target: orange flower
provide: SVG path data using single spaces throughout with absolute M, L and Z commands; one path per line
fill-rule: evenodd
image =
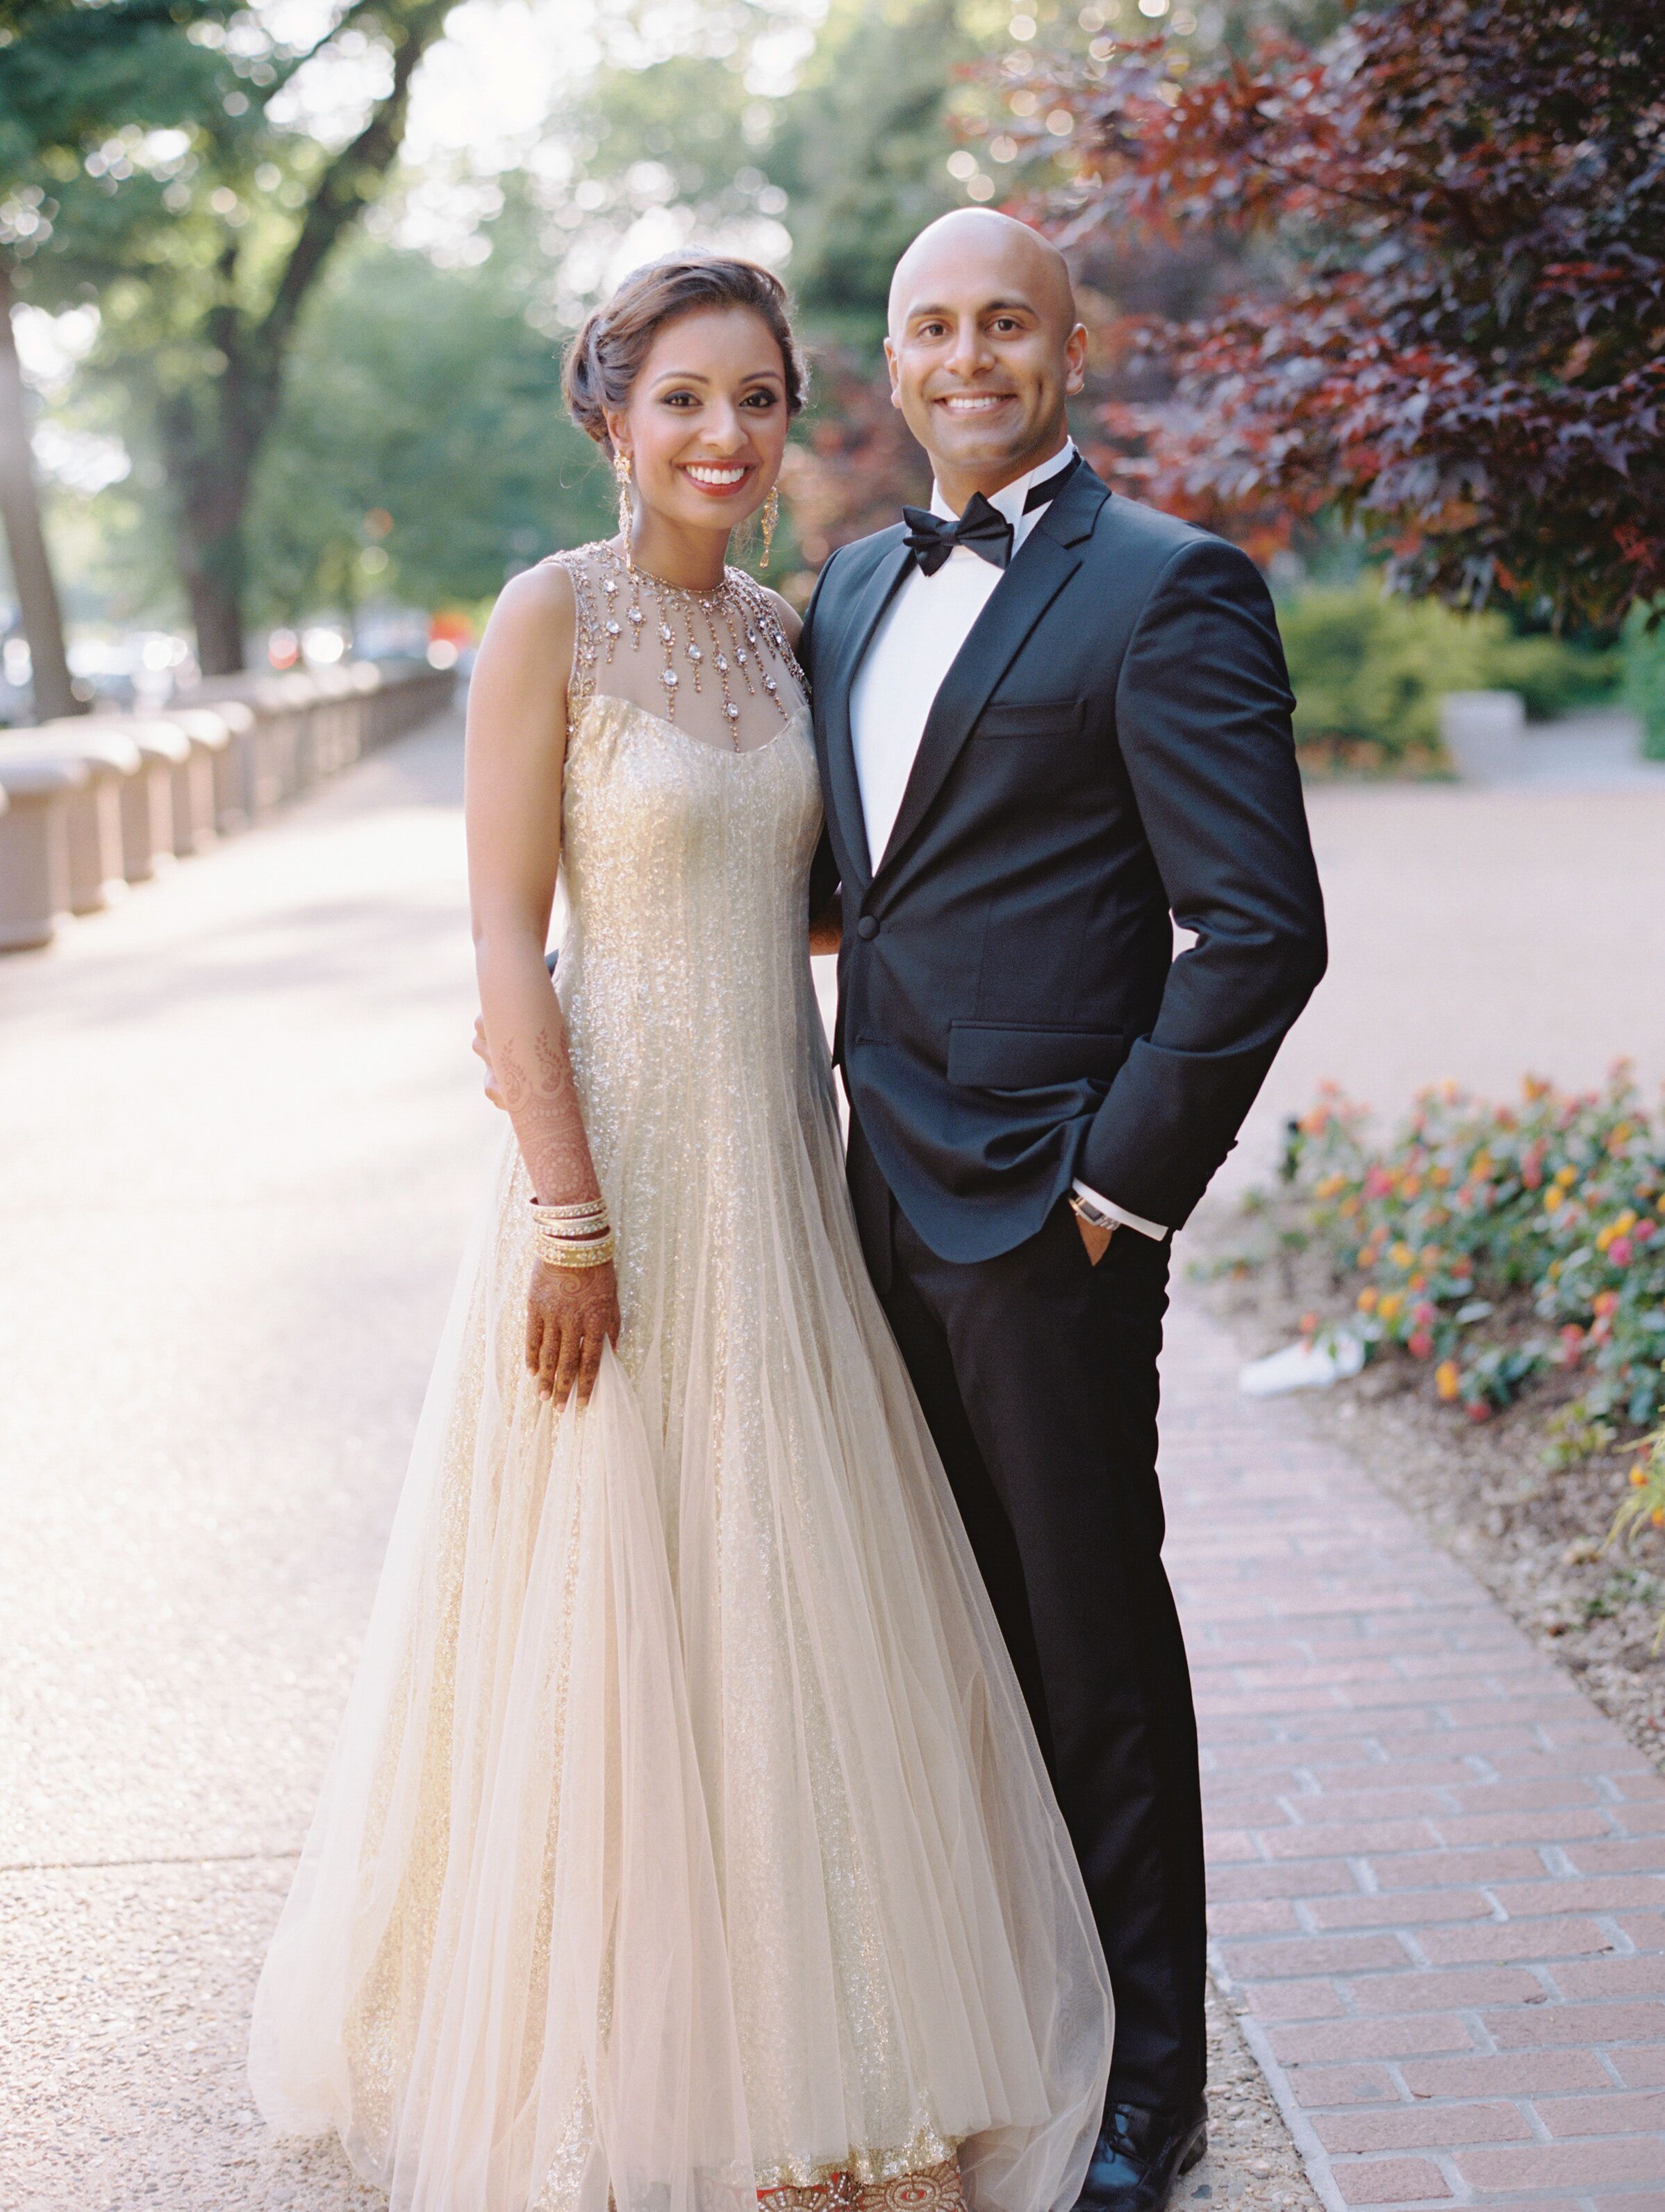
M 1638 1487 L 1645 1486 L 1648 1480 L 1648 1473 L 1644 1465 L 1638 1463 L 1632 1466 L 1629 1473 L 1629 1480 L 1631 1486 Z
M 1372 1312 L 1377 1305 L 1379 1294 L 1375 1286 L 1367 1286 L 1359 1292 L 1356 1303 L 1358 1310 L 1367 1314 Z
M 1460 1372 L 1455 1362 L 1448 1358 L 1441 1362 L 1435 1370 L 1435 1382 L 1439 1399 L 1447 1401 L 1453 1401 L 1458 1396 L 1461 1386 Z

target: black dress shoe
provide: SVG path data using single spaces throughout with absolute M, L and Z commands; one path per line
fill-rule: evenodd
M 1199 2162 L 1207 2149 L 1206 2100 L 1200 2098 L 1184 2108 L 1157 2110 L 1126 2103 L 1109 2106 L 1075 2212 L 1162 2212 L 1170 2203 L 1175 2182 Z

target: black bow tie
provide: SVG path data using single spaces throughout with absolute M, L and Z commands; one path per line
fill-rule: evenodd
M 927 577 L 936 574 L 957 547 L 962 545 L 1002 570 L 1012 560 L 1015 533 L 1013 525 L 981 493 L 975 493 L 957 520 L 940 517 L 929 511 L 904 507 L 907 547 Z M 1079 456 L 1073 455 L 1064 468 L 1030 489 L 1024 502 L 1025 514 L 1049 502 L 1079 465 Z
M 1013 526 L 980 493 L 975 493 L 957 520 L 940 517 L 929 511 L 904 506 L 903 516 L 908 527 L 906 544 L 922 572 L 928 576 L 935 574 L 958 545 L 965 547 L 1001 570 L 1011 562 L 1014 535 Z

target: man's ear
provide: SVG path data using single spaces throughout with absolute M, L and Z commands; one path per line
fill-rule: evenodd
M 1084 387 L 1085 365 L 1090 336 L 1085 325 L 1078 322 L 1068 335 L 1065 350 L 1067 367 L 1066 390 L 1068 394 L 1079 393 Z
M 900 394 L 899 366 L 895 349 L 888 334 L 884 340 L 884 350 L 890 380 L 890 402 L 893 407 L 900 410 L 902 404 Z

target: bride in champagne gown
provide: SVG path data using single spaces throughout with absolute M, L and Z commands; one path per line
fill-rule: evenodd
M 460 1273 L 339 1745 L 257 1996 L 250 2072 L 263 2112 L 284 2131 L 337 2134 L 354 2166 L 407 2212 L 750 2212 L 759 2197 L 784 2212 L 1068 2212 L 1099 2124 L 1110 2051 L 1110 1992 L 1073 1854 L 938 1458 L 864 1270 L 845 1194 L 830 1071 L 809 968 L 805 887 L 821 817 L 815 762 L 786 606 L 720 561 L 727 533 L 769 490 L 801 379 L 774 280 L 747 264 L 687 257 L 637 273 L 580 337 L 568 374 L 580 417 L 634 460 L 635 516 L 622 540 L 562 555 L 505 592 L 471 701 L 469 804 L 485 1027 L 513 1128 Z M 540 1261 L 532 1198 L 605 1206 L 616 1261 L 581 1270 Z M 540 960 L 558 854 L 568 915 L 555 993 Z M 528 885 L 507 955 L 494 902 L 517 871 Z M 702 588 L 675 582 L 711 542 L 717 572 Z M 570 645 L 570 670 L 536 659 L 551 638 Z

